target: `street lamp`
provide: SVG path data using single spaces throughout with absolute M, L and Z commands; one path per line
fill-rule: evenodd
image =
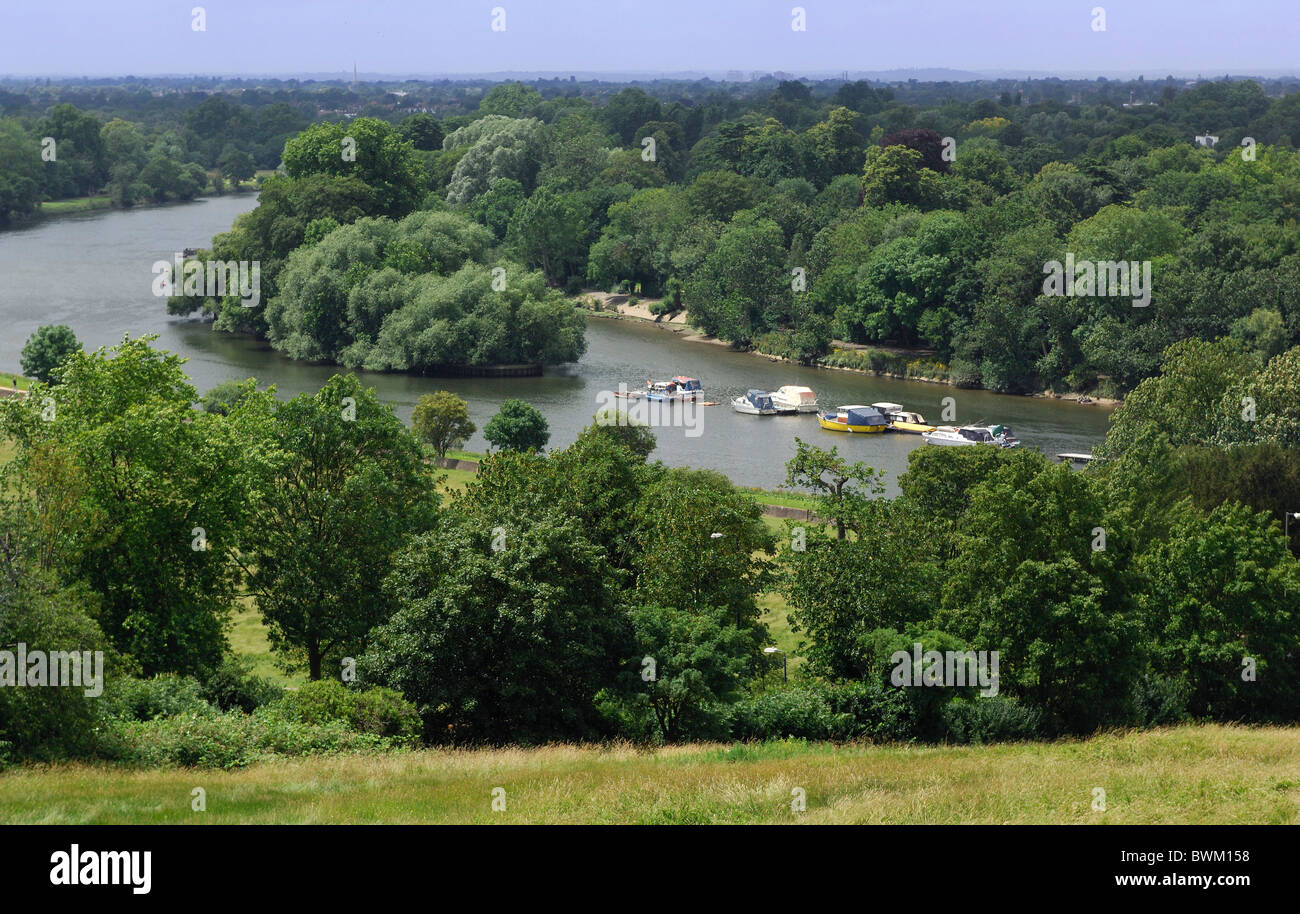
M 1300 520 L 1300 512 L 1284 512 L 1284 532 L 1289 541 L 1289 523 L 1291 519 Z
M 773 647 L 765 647 L 762 651 L 766 654 L 781 654 L 783 661 L 783 682 L 788 682 L 786 652 L 776 647 L 772 646 Z

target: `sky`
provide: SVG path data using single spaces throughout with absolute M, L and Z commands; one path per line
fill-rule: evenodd
M 798 0 L 318 0 L 0 0 L 0 75 L 347 75 L 356 67 L 365 74 L 439 75 L 514 72 L 567 73 L 777 71 L 808 75 L 907 68 L 944 68 L 979 72 L 1078 75 L 1300 74 L 1300 0 Z M 793 30 L 795 6 L 804 9 L 805 31 Z M 494 8 L 504 9 L 504 30 L 493 30 Z M 1097 7 L 1104 8 L 1105 30 L 1094 29 Z M 195 8 L 202 8 L 205 30 L 194 30 Z

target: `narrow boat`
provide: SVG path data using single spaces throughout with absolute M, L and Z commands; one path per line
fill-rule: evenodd
M 750 389 L 745 396 L 733 398 L 731 407 L 738 412 L 753 415 L 775 415 L 778 411 L 773 402 L 772 396 L 768 393 L 757 389 Z
M 878 402 L 871 405 L 885 415 L 891 430 L 904 433 L 919 434 L 935 431 L 937 427 L 926 422 L 923 416 L 918 413 L 905 410 L 901 404 Z
M 812 389 L 804 386 L 786 385 L 771 394 L 773 402 L 779 412 L 788 413 L 815 413 L 818 409 L 817 397 Z
M 818 422 L 822 429 L 841 432 L 860 433 L 875 433 L 884 432 L 888 426 L 885 415 L 874 407 L 861 405 L 838 406 L 836 412 L 818 413 Z
M 1005 448 L 1019 447 L 1020 443 L 1010 428 L 1002 425 L 983 426 L 940 427 L 934 431 L 923 433 L 924 443 L 945 446 L 966 446 L 982 444 L 994 445 Z

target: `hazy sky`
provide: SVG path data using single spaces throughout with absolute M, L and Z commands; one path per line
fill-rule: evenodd
M 749 70 L 804 72 L 942 67 L 957 69 L 1146 74 L 1300 71 L 1300 0 L 849 0 L 494 0 L 451 2 L 444 0 L 0 0 L 0 74 L 92 75 L 348 73 L 356 66 L 365 73 L 481 73 L 505 71 L 642 72 Z M 806 32 L 793 31 L 791 9 L 797 5 L 806 11 Z M 206 13 L 206 31 L 193 31 L 191 10 L 200 5 Z M 505 32 L 491 30 L 494 6 L 505 8 Z M 1093 8 L 1105 8 L 1106 31 L 1093 31 Z

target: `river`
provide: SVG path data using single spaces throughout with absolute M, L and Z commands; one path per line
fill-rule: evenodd
M 592 317 L 589 321 L 587 354 L 577 363 L 548 369 L 542 377 L 515 379 L 439 379 L 362 372 L 363 379 L 406 420 L 420 395 L 444 388 L 463 396 L 480 431 L 505 397 L 522 397 L 542 411 L 550 425 L 552 446 L 566 446 L 592 417 L 605 397 L 622 383 L 636 389 L 647 379 L 681 374 L 701 378 L 709 399 L 723 405 L 701 408 L 695 428 L 660 427 L 655 457 L 670 465 L 717 469 L 741 485 L 773 488 L 784 481 L 784 464 L 793 455 L 795 436 L 822 446 L 838 445 L 841 453 L 884 471 L 889 491 L 921 437 L 909 435 L 845 435 L 821 431 L 813 415 L 760 417 L 736 414 L 726 403 L 749 388 L 775 389 L 788 383 L 813 387 L 823 406 L 892 401 L 939 421 L 942 397 L 954 397 L 957 422 L 999 422 L 1011 426 L 1024 445 L 1049 453 L 1089 451 L 1105 435 L 1109 410 L 1062 401 L 1013 396 L 790 365 L 694 341 L 649 324 Z M 164 300 L 151 295 L 152 265 L 184 247 L 207 247 L 213 234 L 227 230 L 236 216 L 256 205 L 252 194 L 130 211 L 109 211 L 55 217 L 0 234 L 0 371 L 19 368 L 19 353 L 29 335 L 41 324 L 68 324 L 87 348 L 115 344 L 125 335 L 158 334 L 158 344 L 187 358 L 186 370 L 201 393 L 222 381 L 255 376 L 285 397 L 318 388 L 338 368 L 290 361 L 260 341 L 213 332 L 209 324 L 167 315 Z M 465 446 L 474 451 L 488 448 L 479 431 Z

